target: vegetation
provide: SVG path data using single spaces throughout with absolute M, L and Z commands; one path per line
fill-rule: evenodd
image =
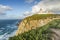
M 57 20 L 54 20 L 43 26 L 39 28 L 33 29 L 29 31 L 22 34 L 17 35 L 19 36 L 10 37 L 9 40 L 52 40 L 51 37 L 52 35 L 50 34 L 54 33 L 49 29 L 52 28 L 59 28 L 60 30 L 60 19 L 55 19 Z M 35 16 L 35 15 L 34 14 L 34 16 Z
M 35 14 L 31 16 L 25 18 L 24 21 L 26 18 L 27 21 L 34 20 L 44 19 L 49 18 L 55 18 L 59 16 L 60 16 L 60 14 Z

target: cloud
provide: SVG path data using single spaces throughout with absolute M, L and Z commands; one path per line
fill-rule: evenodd
M 25 12 L 24 14 L 27 16 L 29 16 L 36 13 L 40 11 L 40 9 L 41 9 L 46 12 L 47 11 L 49 11 L 55 13 L 60 13 L 60 0 L 41 0 L 41 1 L 37 3 L 37 4 L 32 6 L 32 10 L 30 11 Z
M 27 16 L 31 13 L 29 11 L 25 11 L 24 14 L 24 16 Z
M 6 11 L 10 11 L 12 8 L 8 6 L 0 5 L 0 14 L 4 14 Z
M 47 11 L 56 12 L 60 12 L 60 0 L 41 0 L 38 4 L 33 6 L 32 8 L 32 12 L 35 13 L 39 11 L 40 11 L 41 7 L 43 10 L 43 11 Z
M 34 2 L 36 0 L 25 0 L 25 2 L 30 3 Z

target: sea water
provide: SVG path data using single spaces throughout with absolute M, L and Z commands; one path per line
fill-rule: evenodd
M 22 20 L 18 19 L 20 20 L 16 19 L 12 19 L 10 20 L 0 20 L 0 40 L 8 40 L 10 36 L 11 37 L 14 36 L 18 27 L 17 24 Z

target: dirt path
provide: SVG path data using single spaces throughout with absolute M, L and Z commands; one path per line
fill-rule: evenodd
M 60 40 L 60 29 L 53 29 L 52 27 L 51 31 L 52 30 L 54 34 L 51 36 L 53 36 L 52 40 Z

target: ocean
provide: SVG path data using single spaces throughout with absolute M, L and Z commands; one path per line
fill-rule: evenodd
M 20 20 L 16 19 L 11 19 L 9 20 L 0 20 L 0 40 L 8 40 L 10 36 L 11 37 L 14 36 L 16 32 L 16 31 L 18 28 L 17 24 L 22 20 L 18 19 Z

